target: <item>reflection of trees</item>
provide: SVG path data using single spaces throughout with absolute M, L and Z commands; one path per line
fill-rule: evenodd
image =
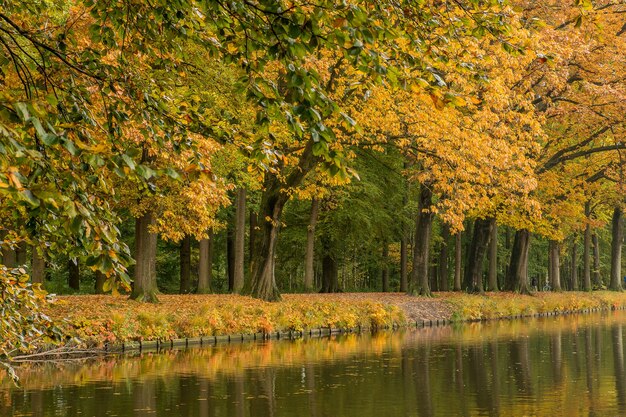
M 573 374 L 576 379 L 581 378 L 582 374 L 581 360 L 583 359 L 580 354 L 573 357 L 569 357 L 570 365 L 573 370 Z M 579 345 L 579 337 L 577 333 L 573 333 L 570 337 L 571 343 L 571 350 L 575 352 L 580 352 L 581 348 Z
M 44 392 L 38 391 L 30 393 L 30 401 L 32 416 L 35 417 L 44 417 Z
M 227 413 L 228 416 L 241 417 L 245 417 L 245 412 L 244 377 L 242 376 L 229 377 L 226 386 L 228 400 Z M 258 407 L 259 410 L 262 410 L 262 407 Z M 261 416 L 265 414 L 257 414 Z
M 595 398 L 594 391 L 594 373 L 593 360 L 592 337 L 591 331 L 588 327 L 583 330 L 583 334 L 585 339 L 585 365 L 586 371 L 586 385 L 589 396 L 590 402 L 593 403 Z
M 491 391 L 491 415 L 500 415 L 500 386 L 498 352 L 498 342 L 492 339 L 489 343 L 489 354 L 492 374 L 491 387 L 492 387 Z
M 523 337 L 519 339 L 511 342 L 509 346 L 511 360 L 513 364 L 514 377 L 519 392 L 522 392 L 528 396 L 533 396 L 533 390 L 531 382 L 531 378 L 530 355 L 528 338 Z
M 418 416 L 430 417 L 434 415 L 433 406 L 433 399 L 431 393 L 430 364 L 430 345 L 426 344 L 416 349 L 413 363 L 414 369 L 414 378 L 417 404 Z
M 617 402 L 618 408 L 623 416 L 626 409 L 626 390 L 624 366 L 624 355 L 623 344 L 622 325 L 620 324 L 612 326 L 611 330 L 613 346 L 615 381 L 617 396 Z
M 469 347 L 469 368 L 470 386 L 474 390 L 478 408 L 484 412 L 491 410 L 491 393 L 488 381 L 487 369 L 484 358 L 484 351 L 482 343 Z
M 407 348 L 401 350 L 401 371 L 403 383 L 403 400 L 405 404 L 409 404 L 414 389 L 413 384 L 414 377 L 413 376 L 413 370 L 411 365 L 411 361 L 410 354 L 411 350 Z M 405 416 L 408 417 L 413 413 L 410 413 L 408 407 L 405 407 Z
M 596 344 L 595 351 L 596 367 L 599 368 L 602 362 L 602 330 L 600 326 L 595 326 L 594 329 L 595 334 L 595 338 L 594 339 Z
M 272 368 L 265 368 L 260 372 L 262 375 L 262 386 L 267 402 L 266 400 L 267 417 L 274 417 L 276 408 L 275 388 L 276 378 L 276 370 Z
M 601 351 L 594 351 L 594 338 L 601 338 L 601 334 L 596 333 L 593 329 L 587 327 L 583 331 L 583 336 L 585 340 L 585 350 L 586 388 L 588 393 L 589 411 L 589 416 L 595 416 L 597 412 L 602 406 L 599 372 L 600 368 L 600 364 L 597 360 L 600 356 Z M 596 343 L 596 347 L 602 345 Z
M 562 334 L 559 330 L 550 336 L 552 373 L 553 373 L 553 380 L 555 385 L 559 385 L 563 382 L 562 363 Z
M 207 379 L 201 378 L 198 383 L 198 389 L 199 393 L 198 400 L 199 404 L 198 409 L 198 417 L 208 417 L 214 414 L 210 412 L 210 407 L 211 389 L 209 381 Z
M 462 344 L 458 343 L 455 350 L 455 355 L 454 359 L 455 367 L 455 382 L 456 394 L 459 399 L 461 405 L 462 411 L 462 416 L 468 416 L 469 414 L 467 406 L 467 400 L 465 396 L 465 385 L 463 369 L 463 355 Z
M 157 408 L 156 407 L 155 380 L 151 378 L 148 378 L 144 380 L 138 381 L 133 385 L 132 392 L 133 411 L 135 416 L 144 416 L 150 413 L 156 413 Z
M 178 403 L 177 405 L 181 416 L 188 416 L 190 417 L 194 415 L 195 408 L 198 403 L 199 394 L 198 389 L 198 380 L 197 376 L 192 375 L 187 378 L 178 378 Z
M 311 364 L 306 364 L 304 368 L 303 367 L 306 387 L 308 393 L 309 413 L 309 417 L 319 417 L 319 411 L 317 401 L 317 394 L 316 383 L 315 368 Z
M 272 368 L 255 368 L 246 373 L 250 376 L 245 380 L 249 381 L 248 386 L 249 390 L 248 394 L 252 397 L 249 401 L 250 407 L 253 411 L 252 415 L 260 417 L 274 417 L 276 412 L 276 400 L 275 389 L 277 374 L 277 370 Z M 241 397 L 243 402 L 243 380 L 241 380 Z M 298 388 L 292 384 L 288 389 L 295 390 Z M 290 375 L 284 374 L 283 378 L 287 381 Z M 245 415 L 239 413 L 235 415 L 238 417 Z
M 83 415 L 147 415 L 150 410 L 175 410 L 175 416 L 271 417 L 288 415 L 350 417 L 461 415 L 575 415 L 587 408 L 591 415 L 626 415 L 626 370 L 623 341 L 623 325 L 626 315 L 606 317 L 608 325 L 589 325 L 584 316 L 561 321 L 559 328 L 539 322 L 550 330 L 540 337 L 527 329 L 535 323 L 503 322 L 482 329 L 477 326 L 442 329 L 444 341 L 436 328 L 400 333 L 381 333 L 376 336 L 347 337 L 342 340 L 306 340 L 289 343 L 232 346 L 145 355 L 141 358 L 119 357 L 82 368 L 70 364 L 58 371 L 46 366 L 39 375 L 50 379 L 46 386 L 59 382 L 54 389 L 0 391 L 0 417 L 15 415 L 47 416 L 61 403 L 68 417 L 80 409 Z M 75 384 L 67 383 L 73 369 Z M 483 332 L 481 340 L 474 337 L 477 331 Z M 94 377 L 94 369 L 97 382 L 84 383 Z M 32 382 L 37 373 L 29 373 Z

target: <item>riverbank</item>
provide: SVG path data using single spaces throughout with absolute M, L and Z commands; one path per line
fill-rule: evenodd
M 161 295 L 159 304 L 149 304 L 130 301 L 124 296 L 93 295 L 61 296 L 47 309 L 47 314 L 62 327 L 63 332 L 73 337 L 84 347 L 100 347 L 133 341 L 163 341 L 211 336 L 247 335 L 306 331 L 312 329 L 336 329 L 387 328 L 433 322 L 484 320 L 552 313 L 562 313 L 589 310 L 608 310 L 626 307 L 626 293 L 601 291 L 592 293 L 578 292 L 548 293 L 541 292 L 531 296 L 508 293 L 488 293 L 476 295 L 449 292 L 436 294 L 433 298 L 411 297 L 401 293 L 288 294 L 283 296 L 283 302 L 269 303 L 237 295 Z

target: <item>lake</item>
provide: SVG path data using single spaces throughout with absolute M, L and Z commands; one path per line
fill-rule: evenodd
M 120 355 L 72 362 L 25 365 L 19 368 L 22 386 L 18 389 L 5 380 L 0 385 L 0 416 L 222 416 L 226 417 L 331 416 L 335 417 L 456 416 L 519 416 L 536 415 L 565 416 L 626 415 L 626 375 L 624 353 L 626 312 L 603 313 L 408 329 L 370 334 L 337 335 L 327 338 L 253 342 L 131 355 Z

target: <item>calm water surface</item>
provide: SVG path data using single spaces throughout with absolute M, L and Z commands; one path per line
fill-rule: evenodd
M 223 416 L 227 417 L 332 416 L 383 417 L 406 416 L 578 416 L 626 415 L 626 378 L 623 340 L 626 335 L 626 313 L 614 313 L 420 329 L 381 333 L 372 336 L 352 335 L 330 338 L 231 345 L 100 359 L 66 364 L 23 367 L 19 370 L 22 380 L 22 388 L 12 387 L 6 380 L 0 383 L 0 416 Z

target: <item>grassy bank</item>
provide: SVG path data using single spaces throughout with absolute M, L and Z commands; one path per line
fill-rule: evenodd
M 539 313 L 575 311 L 590 309 L 603 309 L 607 310 L 626 306 L 626 292 L 596 291 L 598 292 L 539 292 L 532 295 L 523 295 L 511 293 L 486 293 L 482 296 L 452 293 L 447 293 L 441 298 L 452 307 L 453 312 L 451 319 L 455 321 L 494 319 L 512 316 L 527 316 Z
M 55 321 L 60 322 L 65 332 L 79 339 L 83 345 L 92 346 L 126 341 L 187 338 L 202 336 L 239 334 L 324 328 L 390 327 L 394 325 L 405 325 L 416 321 L 445 319 L 459 321 L 500 318 L 504 317 L 557 311 L 561 312 L 595 308 L 609 309 L 626 305 L 626 293 L 603 292 L 589 292 L 540 293 L 530 296 L 507 293 L 487 293 L 483 295 L 474 295 L 454 293 L 439 293 L 433 298 L 410 297 L 403 294 L 361 293 L 327 295 L 315 294 L 286 295 L 280 303 L 268 303 L 247 297 L 232 295 L 162 295 L 160 304 L 147 304 L 131 301 L 123 296 L 62 296 L 47 312 Z
M 406 322 L 403 310 L 394 304 L 377 302 L 368 297 L 361 299 L 346 299 L 313 295 L 288 295 L 280 303 L 269 303 L 247 297 L 235 295 L 161 295 L 159 304 L 149 304 L 132 301 L 123 296 L 63 296 L 49 308 L 48 314 L 63 326 L 65 333 L 79 338 L 87 347 L 126 341 L 186 338 L 202 336 L 244 334 L 264 332 L 299 330 L 324 327 L 340 328 L 383 327 Z

